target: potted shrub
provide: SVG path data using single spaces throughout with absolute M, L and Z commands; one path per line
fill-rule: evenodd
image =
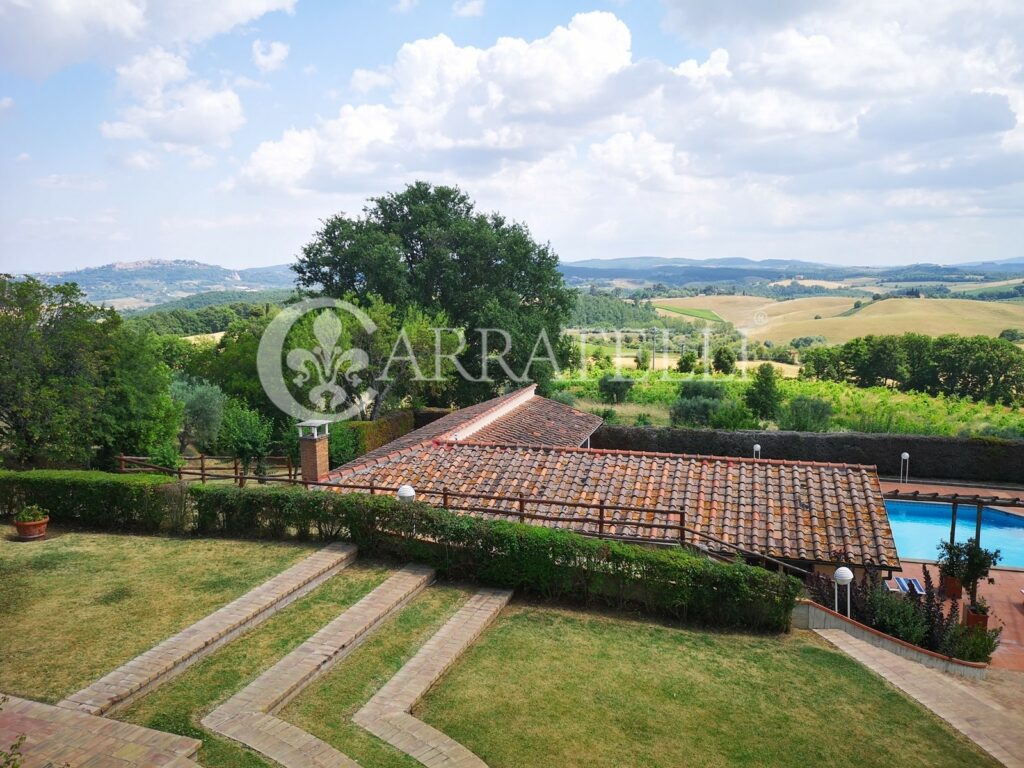
M 18 532 L 18 539 L 25 541 L 44 538 L 49 520 L 48 515 L 45 510 L 35 505 L 30 505 L 25 507 L 15 515 L 14 524 Z
M 966 544 L 966 557 L 961 578 L 969 593 L 969 604 L 965 607 L 964 622 L 969 626 L 975 626 L 987 629 L 988 621 L 988 608 L 984 601 L 979 599 L 977 595 L 978 585 L 982 579 L 987 579 L 989 584 L 994 583 L 994 579 L 988 577 L 991 568 L 995 566 L 1001 559 L 1001 554 L 999 550 L 988 550 L 981 547 L 973 539 L 969 539 Z
M 945 597 L 956 600 L 961 600 L 963 590 L 962 581 L 967 558 L 967 544 L 963 543 L 948 542 L 943 540 L 938 546 L 939 552 L 938 565 L 941 578 L 942 591 Z

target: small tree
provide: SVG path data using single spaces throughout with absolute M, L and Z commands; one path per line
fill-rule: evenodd
M 645 345 L 638 348 L 635 358 L 635 363 L 637 370 L 646 371 L 650 369 L 652 357 L 650 350 Z
M 694 351 L 690 350 L 685 350 L 680 356 L 677 362 L 677 371 L 681 373 L 692 373 L 697 365 L 698 357 Z
M 722 404 L 722 400 L 706 397 L 697 396 L 677 399 L 670 409 L 670 419 L 672 426 L 679 427 L 689 426 L 694 427 L 711 427 L 712 417 Z
M 712 363 L 714 370 L 720 373 L 728 375 L 735 373 L 737 358 L 735 351 L 731 347 L 723 346 L 718 348 L 713 352 Z
M 963 573 L 962 582 L 969 592 L 971 607 L 978 608 L 977 588 L 981 580 L 988 579 L 988 583 L 994 583 L 994 579 L 988 578 L 989 573 L 991 568 L 998 564 L 1001 559 L 1001 550 L 987 550 L 979 546 L 972 537 L 966 544 L 966 559 L 963 565 Z
M 770 363 L 762 363 L 756 370 L 751 383 L 744 394 L 744 400 L 746 405 L 755 416 L 761 419 L 768 420 L 776 418 L 780 409 L 782 398 L 778 383 L 778 376 L 774 366 Z
M 178 378 L 171 384 L 171 396 L 183 408 L 182 426 L 178 437 L 180 453 L 184 453 L 189 443 L 193 444 L 202 452 L 209 452 L 216 444 L 227 401 L 226 395 L 215 385 L 200 381 L 195 381 L 185 378 Z
M 265 472 L 266 458 L 269 454 L 273 425 L 271 421 L 261 416 L 256 410 L 250 409 L 236 401 L 230 401 L 225 410 L 220 435 L 221 448 L 242 463 L 243 474 L 248 475 L 251 466 L 255 463 L 258 475 Z
M 598 385 L 599 391 L 601 398 L 604 402 L 613 404 L 623 402 L 635 383 L 633 379 L 629 378 L 609 375 L 605 375 L 599 380 Z
M 833 411 L 832 404 L 824 399 L 802 395 L 792 398 L 781 413 L 779 424 L 781 429 L 804 432 L 827 432 L 830 428 Z
M 759 425 L 753 413 L 741 401 L 730 399 L 720 403 L 719 407 L 715 409 L 711 415 L 711 426 L 716 429 L 731 430 L 756 429 Z

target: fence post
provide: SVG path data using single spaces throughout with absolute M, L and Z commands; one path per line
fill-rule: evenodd
M 679 542 L 681 547 L 685 542 L 685 509 L 682 507 L 680 507 L 679 518 L 680 521 L 679 526 Z
M 605 526 L 605 500 L 601 498 L 599 506 L 599 532 L 598 537 L 603 538 Z
M 119 466 L 119 471 L 123 473 L 126 468 L 124 456 L 123 454 L 119 454 L 118 458 Z
M 525 523 L 525 502 L 523 493 L 519 492 L 518 496 L 519 496 L 518 502 L 519 506 L 519 523 Z
M 448 511 L 449 507 L 449 500 L 447 488 L 446 486 L 442 486 L 442 508 Z
M 206 469 L 205 454 L 200 454 L 200 468 L 201 472 L 200 474 L 201 480 L 201 484 L 206 484 Z
M 235 484 L 241 487 L 240 466 L 239 458 L 235 457 L 234 460 L 234 466 Z
M 183 481 L 183 470 L 182 466 L 177 467 L 177 471 L 178 481 L 181 482 Z
M 289 481 L 293 480 L 293 469 L 292 460 L 290 454 L 286 458 L 287 474 Z
M 376 491 L 375 485 L 371 482 L 369 486 L 369 495 L 375 495 L 375 491 Z

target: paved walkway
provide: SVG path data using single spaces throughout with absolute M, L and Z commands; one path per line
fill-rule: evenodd
M 122 707 L 176 675 L 198 660 L 231 640 L 244 631 L 260 623 L 288 604 L 311 591 L 353 561 L 357 550 L 351 544 L 333 543 L 146 652 L 82 690 L 59 702 L 58 707 L 101 715 Z
M 494 619 L 511 598 L 513 592 L 506 590 L 485 589 L 474 595 L 354 717 L 354 721 L 378 737 L 408 754 L 430 768 L 488 768 L 482 760 L 456 741 L 409 714 L 415 705 Z
M 251 747 L 287 768 L 360 768 L 353 760 L 306 732 L 272 715 L 310 683 L 350 653 L 365 638 L 432 582 L 435 573 L 427 567 L 410 564 L 388 579 L 203 719 L 205 727 Z
M 921 703 L 973 741 L 1008 768 L 1024 768 L 1024 714 L 999 702 L 988 694 L 983 686 L 945 674 L 896 655 L 853 637 L 841 629 L 814 630 L 832 644 L 883 677 L 890 683 Z
M 22 748 L 24 768 L 40 768 L 68 763 L 75 768 L 127 768 L 157 766 L 168 768 L 200 768 L 191 759 L 201 746 L 200 740 L 168 734 L 138 726 L 9 696 L 0 714 L 0 743 L 6 748 L 22 734 L 27 736 Z

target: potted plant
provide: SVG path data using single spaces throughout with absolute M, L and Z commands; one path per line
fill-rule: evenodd
M 49 520 L 48 513 L 37 505 L 30 505 L 25 507 L 15 515 L 14 524 L 18 532 L 18 538 L 23 541 L 34 540 L 44 538 Z
M 967 544 L 963 543 L 948 542 L 943 540 L 938 546 L 939 552 L 938 565 L 941 578 L 942 591 L 945 597 L 956 600 L 961 600 L 963 591 L 962 580 L 968 555 L 967 550 Z
M 987 579 L 989 584 L 994 583 L 994 579 L 988 577 L 991 568 L 995 566 L 1001 559 L 1001 552 L 997 550 L 988 550 L 983 548 L 972 538 L 966 542 L 966 557 L 961 578 L 969 593 L 969 604 L 965 607 L 964 616 L 964 623 L 970 626 L 977 626 L 987 630 L 988 620 L 988 605 L 977 597 L 977 592 L 978 585 L 982 579 Z

